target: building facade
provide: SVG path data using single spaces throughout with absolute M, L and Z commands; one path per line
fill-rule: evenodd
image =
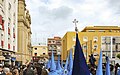
M 17 53 L 17 6 L 18 0 L 0 0 L 0 56 L 3 56 L 1 55 L 5 56 L 5 60 L 6 58 L 9 63 L 10 65 L 11 63 L 11 61 L 12 57 L 16 57 L 14 56 L 15 54 L 16 51 Z
M 33 46 L 32 49 L 33 49 L 32 52 L 32 57 L 34 62 L 38 62 L 40 60 L 44 60 L 44 58 L 48 59 L 48 47 L 43 45 L 39 45 L 37 46 Z
M 120 27 L 116 26 L 89 26 L 91 27 L 87 27 L 80 32 L 78 32 L 79 38 L 84 54 L 84 55 L 87 60 L 87 63 L 89 59 L 89 55 L 93 54 L 96 59 L 98 59 L 99 58 L 100 50 L 102 50 L 104 56 L 108 56 L 112 59 L 110 60 L 114 60 L 115 61 L 117 54 L 120 54 Z M 73 55 L 74 53 L 74 48 L 76 39 L 75 32 L 67 32 L 62 39 L 62 60 L 66 60 L 66 57 L 69 53 L 69 51 L 72 47 L 73 51 Z
M 31 26 L 30 28 L 31 22 L 31 18 L 29 12 L 26 8 L 25 0 L 18 0 L 18 40 L 19 38 L 18 43 L 17 54 L 16 52 L 17 57 L 16 57 L 18 62 L 21 62 L 21 64 L 24 64 L 28 62 L 32 59 L 32 53 L 31 38 L 31 33 L 32 35 L 31 30 Z
M 55 58 L 56 61 L 59 54 L 61 56 L 62 45 L 61 44 L 61 37 L 55 37 L 53 38 L 48 38 L 47 43 L 48 41 L 47 47 L 48 45 L 48 53 L 50 57 L 51 55 L 52 50 L 53 51 Z

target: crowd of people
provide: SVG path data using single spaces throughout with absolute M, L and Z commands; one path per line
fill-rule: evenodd
M 17 67 L 19 66 L 11 66 L 7 64 L 5 65 L 0 64 L 0 75 L 48 75 L 48 72 L 46 68 L 45 70 L 44 64 L 36 63 L 30 63 L 25 65 L 24 65 Z
M 13 66 L 13 67 L 9 65 L 7 65 L 7 64 L 3 66 L 4 65 L 0 64 L 0 75 L 48 75 L 48 74 L 50 70 L 47 68 L 46 68 L 44 63 L 39 63 L 35 62 L 37 63 L 31 63 L 24 65 L 17 67 L 19 66 Z M 118 75 L 118 71 L 120 68 L 120 66 L 118 62 L 116 65 L 112 65 L 111 63 L 110 68 L 111 75 Z M 96 72 L 97 66 L 93 64 L 89 64 L 88 67 L 89 65 L 89 69 L 92 75 L 96 75 Z M 103 75 L 105 75 L 105 69 L 106 65 L 104 62 L 102 68 L 103 66 Z
M 118 62 L 116 65 L 114 65 L 110 64 L 110 74 L 113 75 L 119 75 L 120 73 L 119 74 L 120 70 L 119 72 L 120 68 L 120 66 Z M 92 75 L 96 75 L 96 72 L 97 66 L 93 66 L 89 65 L 89 69 Z M 102 67 L 103 69 L 103 75 L 105 75 L 105 70 L 106 72 L 105 68 L 106 70 L 106 63 L 103 63 Z
M 89 62 L 90 64 L 88 66 L 90 71 L 92 75 L 96 75 L 96 71 L 97 67 L 95 64 L 96 60 L 93 55 L 92 53 L 90 57 L 89 55 Z M 114 64 L 116 65 L 110 64 L 110 74 L 113 75 L 119 75 L 120 73 L 120 67 L 119 63 Z M 102 65 L 103 75 L 105 75 L 106 67 L 106 63 L 103 63 Z M 107 61 L 107 56 L 106 59 Z

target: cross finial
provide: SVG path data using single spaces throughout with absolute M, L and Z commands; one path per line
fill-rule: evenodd
M 78 32 L 77 25 L 78 22 L 75 18 L 73 22 L 75 25 L 75 31 Z

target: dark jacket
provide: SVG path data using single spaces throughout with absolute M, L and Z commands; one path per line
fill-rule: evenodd
M 34 71 L 32 69 L 28 69 L 26 72 L 26 75 L 34 75 Z
M 23 71 L 23 75 L 34 75 L 34 71 L 32 69 L 28 68 L 29 69 L 26 69 Z

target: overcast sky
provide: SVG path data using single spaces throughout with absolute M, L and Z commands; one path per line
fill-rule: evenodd
M 32 22 L 31 26 L 32 32 L 32 44 L 36 44 L 40 43 L 42 44 L 46 42 L 46 40 L 48 37 L 59 36 L 63 37 L 67 31 L 74 31 L 74 27 L 75 27 L 72 21 L 76 18 L 79 22 L 77 25 L 80 32 L 84 27 L 88 26 L 109 25 L 111 25 L 120 26 L 120 0 L 26 0 L 27 8 L 30 12 Z

